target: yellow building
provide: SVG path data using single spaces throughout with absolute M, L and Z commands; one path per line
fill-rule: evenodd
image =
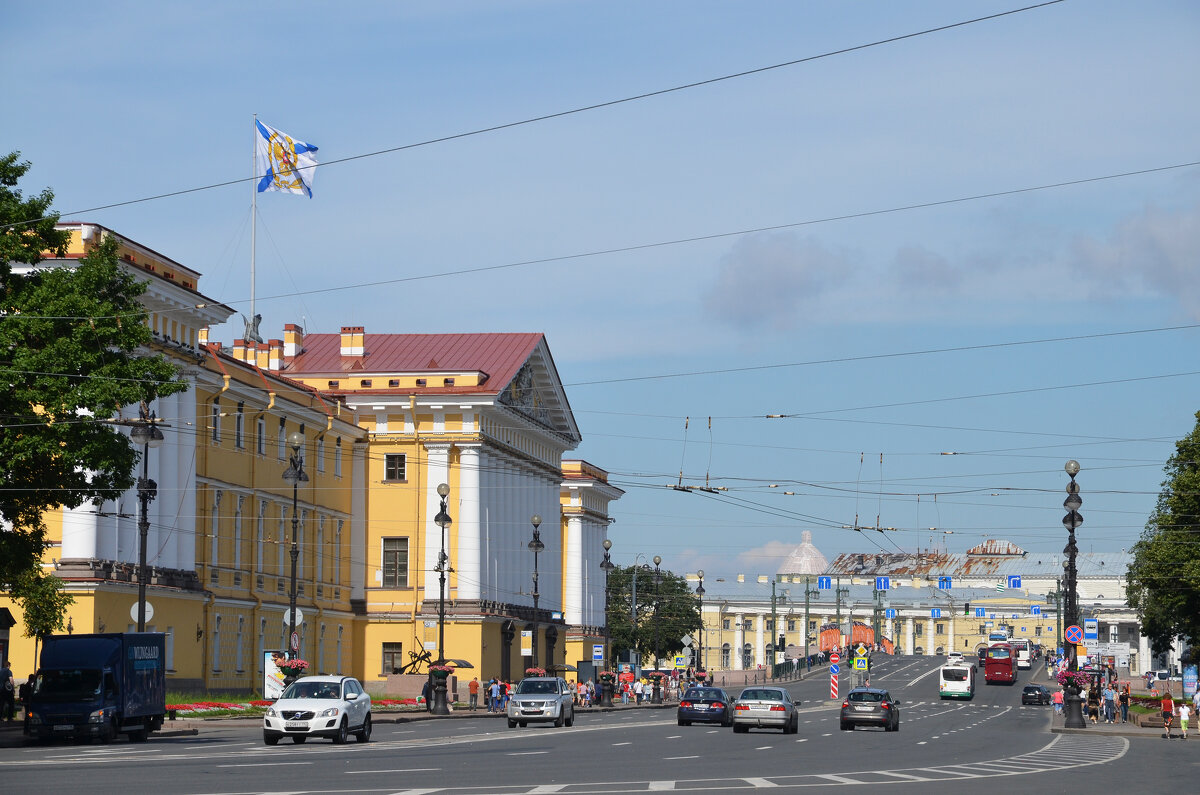
M 116 236 L 124 265 L 149 282 L 144 299 L 154 337 L 153 350 L 177 361 L 190 389 L 154 403 L 166 441 L 148 452 L 148 474 L 159 485 L 149 510 L 147 629 L 166 632 L 170 688 L 260 691 L 266 652 L 287 647 L 292 543 L 296 543 L 299 654 L 316 670 L 352 673 L 375 688 L 411 662 L 424 672 L 423 655 L 468 661 L 480 676 L 519 677 L 536 652 L 540 666 L 591 660 L 590 644 L 603 636 L 603 548 L 610 501 L 622 495 L 594 465 L 561 459 L 581 439 L 543 334 L 370 334 L 352 325 L 335 334 L 309 334 L 289 324 L 280 340 L 235 340 L 231 349 L 208 343 L 208 328 L 228 320 L 234 311 L 198 292 L 199 274 L 102 226 L 63 223 L 72 236 L 67 257 L 41 266 L 68 266 L 106 236 Z M 48 516 L 51 545 L 44 557 L 76 599 L 69 611 L 70 632 L 128 631 L 136 627 L 139 505 L 135 488 L 118 500 Z M 19 673 L 35 668 L 33 640 L 23 637 L 19 608 L 0 597 L 18 623 L 7 629 L 0 609 L 0 643 Z M 289 462 L 288 434 L 300 432 L 306 480 L 294 492 L 282 476 Z M 448 485 L 445 532 L 435 521 L 442 506 L 438 485 Z M 542 549 L 532 552 L 535 515 Z

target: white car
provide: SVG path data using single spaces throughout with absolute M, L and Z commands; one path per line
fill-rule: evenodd
M 519 682 L 507 705 L 507 720 L 509 728 L 524 727 L 529 723 L 552 722 L 555 727 L 572 726 L 574 721 L 574 695 L 570 686 L 562 677 L 527 677 Z
M 956 651 L 950 651 L 947 655 L 947 663 L 962 663 L 964 660 L 964 656 L 962 652 Z
M 291 737 L 294 743 L 301 744 L 311 737 L 328 737 L 336 744 L 346 743 L 348 734 L 353 733 L 358 742 L 368 742 L 371 735 L 371 699 L 356 679 L 342 676 L 307 676 L 294 681 L 267 710 L 264 719 L 264 743 L 275 746 L 283 736 Z

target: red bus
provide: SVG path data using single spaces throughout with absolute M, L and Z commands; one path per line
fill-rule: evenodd
M 994 644 L 988 647 L 984 666 L 985 680 L 986 684 L 1002 683 L 1013 684 L 1017 678 L 1017 662 L 1015 650 L 1010 644 L 1005 643 L 1001 644 Z

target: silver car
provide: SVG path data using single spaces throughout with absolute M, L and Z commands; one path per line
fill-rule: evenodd
M 519 682 L 507 705 L 507 716 L 509 729 L 518 726 L 525 727 L 528 723 L 551 722 L 557 727 L 572 726 L 574 719 L 574 695 L 568 683 L 562 677 L 527 677 Z
M 786 689 L 774 687 L 755 686 L 744 689 L 734 704 L 733 725 L 734 732 L 743 733 L 753 727 L 782 729 L 785 734 L 798 732 L 798 713 L 790 694 Z
M 359 742 L 369 742 L 371 734 L 371 699 L 355 678 L 341 676 L 306 676 L 290 684 L 280 698 L 267 708 L 264 718 L 264 742 L 268 745 L 276 745 L 282 737 L 290 737 L 293 743 L 301 744 L 311 737 L 328 737 L 336 744 L 344 743 L 351 732 Z

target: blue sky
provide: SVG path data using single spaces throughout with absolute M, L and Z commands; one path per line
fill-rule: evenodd
M 111 209 L 87 209 L 251 176 L 252 115 L 320 148 L 313 200 L 273 193 L 259 196 L 257 308 L 267 337 L 294 321 L 318 333 L 354 323 L 372 332 L 544 331 L 585 438 L 575 454 L 609 470 L 627 495 L 613 506 L 615 558 L 660 554 L 673 571 L 769 573 L 808 529 L 824 554 L 937 546 L 959 552 L 984 538 L 1005 538 L 1037 552 L 1062 549 L 1063 462 L 1080 460 L 1084 551 L 1129 548 L 1152 509 L 1173 443 L 1195 426 L 1200 308 L 1200 166 L 818 224 L 811 221 L 1197 162 L 1200 7 L 1190 2 L 1068 2 L 642 100 L 433 144 L 423 142 L 840 50 L 1021 7 L 991 0 L 972 3 L 587 2 L 289 3 L 7 3 L 0 33 L 0 82 L 8 102 L 0 145 L 34 162 L 25 190 L 51 186 L 63 218 L 100 222 L 203 273 L 204 292 L 247 312 L 250 190 L 247 182 Z M 681 479 L 730 489 L 715 495 L 670 490 Z M 571 259 L 573 255 L 703 237 L 709 239 Z M 533 260 L 551 261 L 472 274 L 461 271 Z M 214 335 L 228 343 L 242 328 L 230 322 Z M 334 164 L 330 161 L 399 147 L 401 151 Z M 855 533 L 856 524 L 898 529 Z

